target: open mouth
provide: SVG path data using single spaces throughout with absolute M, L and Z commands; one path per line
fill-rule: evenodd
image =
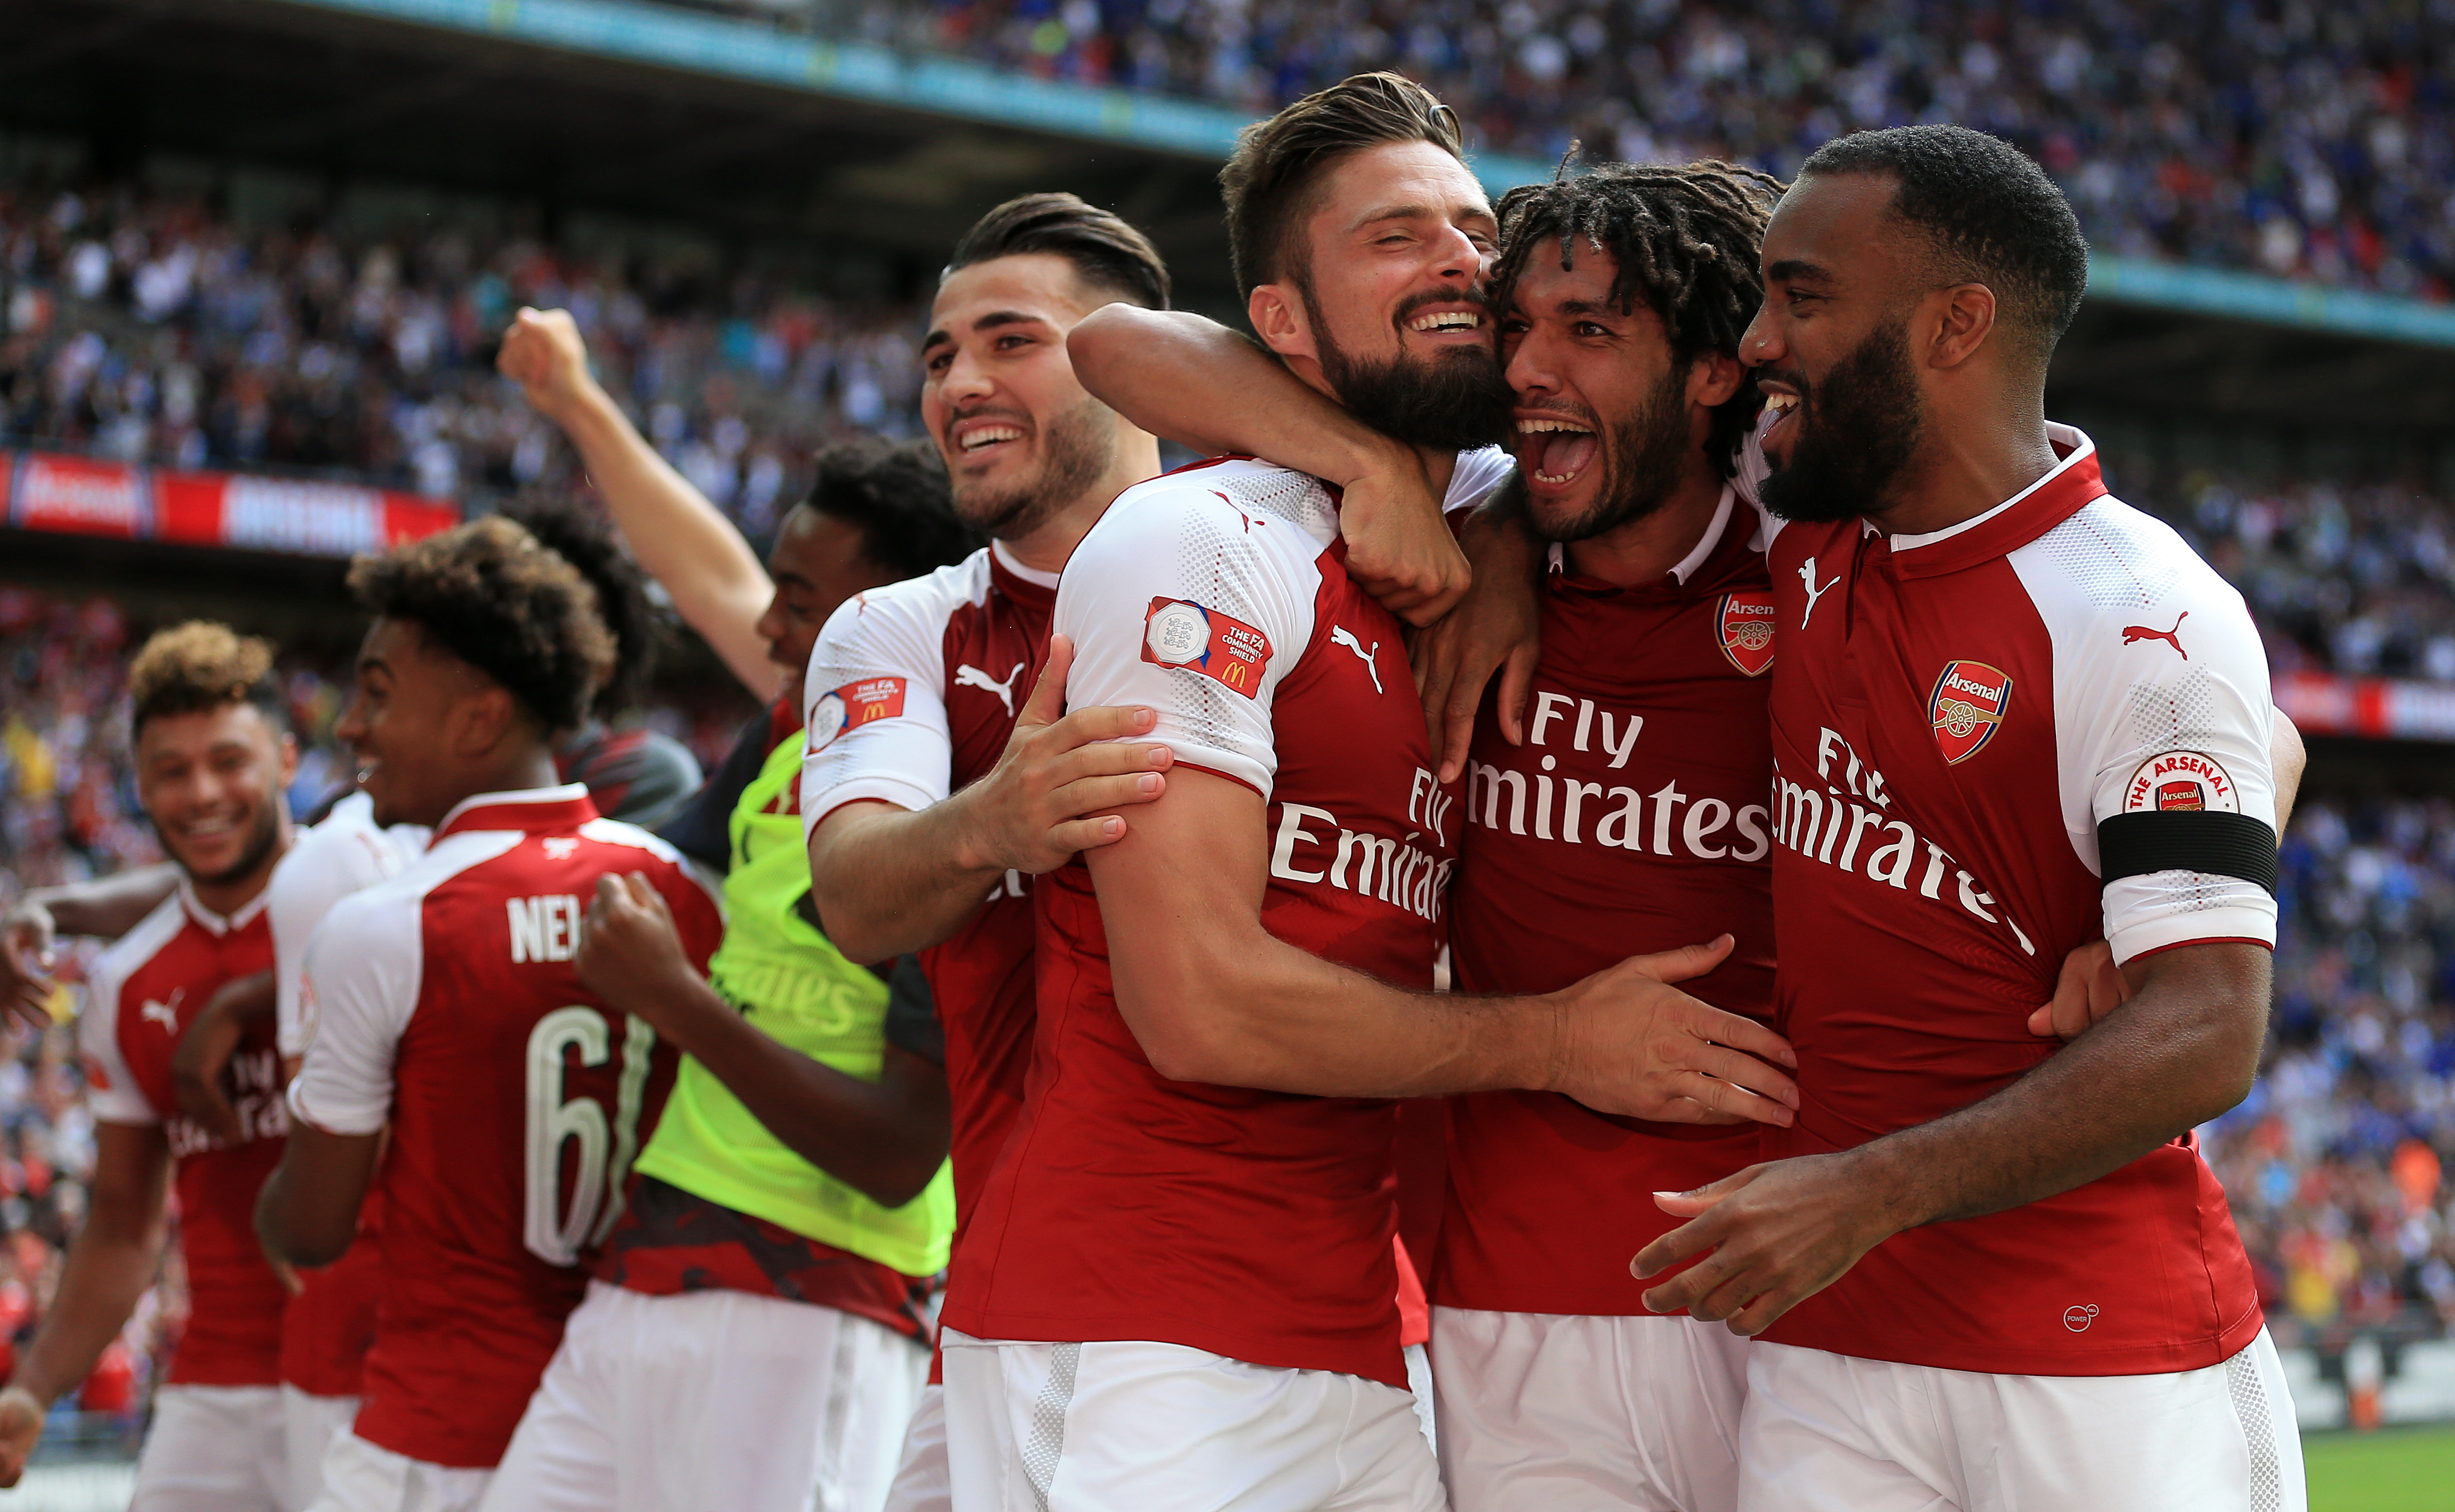
M 1802 406 L 1802 394 L 1785 386 L 1764 384 L 1760 381 L 1766 422 L 1758 435 L 1758 447 L 1769 452 L 1787 442 L 1790 432 L 1795 429 L 1794 417 Z
M 1026 433 L 1024 428 L 1006 421 L 984 420 L 972 422 L 959 422 L 950 432 L 950 439 L 958 455 L 967 459 L 988 456 L 997 448 L 1023 441 Z
M 1580 421 L 1552 415 L 1520 416 L 1514 421 L 1518 438 L 1516 454 L 1531 482 L 1552 488 L 1564 487 L 1575 481 L 1590 466 L 1600 449 L 1596 432 Z
M 1451 308 L 1419 312 L 1406 320 L 1406 329 L 1413 333 L 1437 335 L 1462 333 L 1478 335 L 1484 328 L 1485 318 L 1482 312 L 1470 309 Z

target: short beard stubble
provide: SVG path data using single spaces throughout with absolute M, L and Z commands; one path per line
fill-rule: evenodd
M 1670 373 L 1635 413 L 1621 420 L 1605 424 L 1600 459 L 1604 469 L 1600 496 L 1581 516 L 1546 522 L 1540 513 L 1530 510 L 1529 516 L 1538 536 L 1563 544 L 1592 539 L 1646 517 L 1660 510 L 1676 494 L 1691 448 L 1690 425 L 1685 403 L 1686 364 L 1674 363 Z
M 1835 522 L 1881 511 L 1884 494 L 1915 456 L 1922 438 L 1923 408 L 1906 352 L 1906 321 L 1895 319 L 1876 329 L 1812 389 L 1796 372 L 1780 374 L 1802 390 L 1798 412 L 1791 423 L 1801 426 L 1786 463 L 1776 467 L 1760 488 L 1761 502 L 1770 513 L 1786 520 L 1812 523 Z
M 1112 470 L 1117 445 L 1107 408 L 1087 395 L 1082 402 L 1055 415 L 1040 428 L 1044 451 L 1035 474 L 1002 486 L 964 483 L 958 463 L 951 469 L 953 507 L 959 517 L 992 538 L 1010 541 L 1030 535 L 1052 515 L 1077 499 Z

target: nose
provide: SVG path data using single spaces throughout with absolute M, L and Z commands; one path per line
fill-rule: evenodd
M 995 391 L 996 384 L 978 355 L 967 348 L 959 345 L 938 384 L 942 401 L 951 409 L 984 398 Z
M 1786 345 L 1777 333 L 1770 314 L 1772 301 L 1768 298 L 1758 309 L 1741 337 L 1738 353 L 1742 362 L 1751 367 L 1763 367 L 1779 360 L 1786 354 Z
M 785 636 L 787 615 L 782 593 L 778 593 L 772 596 L 769 604 L 755 625 L 755 633 L 772 645 L 780 645 Z
M 1488 253 L 1461 229 L 1453 225 L 1448 227 L 1437 242 L 1438 262 L 1434 270 L 1436 277 L 1469 286 L 1479 284 L 1488 270 Z
M 362 698 L 354 694 L 335 721 L 333 732 L 335 738 L 341 743 L 355 747 L 363 739 L 366 730 Z
M 1551 346 L 1538 329 L 1531 329 L 1512 336 L 1504 334 L 1503 343 L 1506 354 L 1505 380 L 1521 400 L 1557 395 L 1561 388 Z

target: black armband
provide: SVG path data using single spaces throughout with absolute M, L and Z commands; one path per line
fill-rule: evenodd
M 2272 825 L 2243 815 L 2211 811 L 2131 812 L 2107 817 L 2098 824 L 2101 879 L 2108 884 L 2121 877 L 2178 870 L 2230 877 L 2253 882 L 2273 895 L 2278 885 L 2278 837 Z

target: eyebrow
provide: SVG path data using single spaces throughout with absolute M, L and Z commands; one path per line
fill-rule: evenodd
M 971 331 L 979 333 L 1012 325 L 1049 325 L 1045 316 L 1025 312 L 1008 310 L 994 312 L 982 315 L 971 323 Z M 941 344 L 950 343 L 954 338 L 948 330 L 941 328 L 928 333 L 923 344 L 923 353 Z
M 1796 281 L 1801 280 L 1829 281 L 1832 276 L 1830 270 L 1803 259 L 1784 259 L 1769 265 L 1765 271 L 1768 281 Z

